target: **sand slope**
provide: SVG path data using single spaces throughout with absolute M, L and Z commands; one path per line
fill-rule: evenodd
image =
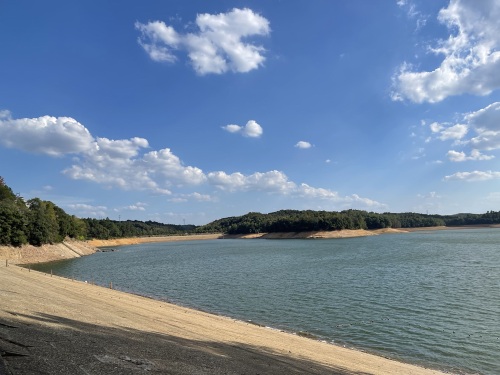
M 25 245 L 21 247 L 0 246 L 0 261 L 8 260 L 10 263 L 23 264 L 54 261 L 58 260 L 75 258 L 95 253 L 97 249 L 85 242 L 81 241 L 66 240 L 62 243 L 50 245 L 43 245 L 39 247 L 29 245 Z
M 422 375 L 440 373 L 398 362 L 234 320 L 92 285 L 48 275 L 9 265 L 0 264 L 0 353 L 5 361 L 6 371 L 17 374 L 136 374 L 145 372 L 163 374 L 406 374 Z

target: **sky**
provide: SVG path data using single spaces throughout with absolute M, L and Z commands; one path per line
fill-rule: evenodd
M 283 209 L 340 211 L 352 208 L 376 212 L 415 212 L 432 214 L 479 213 L 500 209 L 500 2 L 495 0 L 353 0 L 347 1 L 313 0 L 260 1 L 252 0 L 171 0 L 167 1 L 109 0 L 0 0 L 0 174 L 13 191 L 28 200 L 35 197 L 51 201 L 72 215 L 117 220 L 151 220 L 165 223 L 202 225 L 217 219 L 254 212 L 268 213 Z

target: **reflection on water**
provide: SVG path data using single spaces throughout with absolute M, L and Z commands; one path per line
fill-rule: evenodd
M 400 360 L 457 372 L 493 374 L 500 372 L 500 229 L 466 229 L 455 231 L 397 234 L 348 239 L 316 240 L 225 240 L 155 243 L 120 247 L 117 252 L 100 253 L 87 257 L 37 266 L 42 270 L 103 285 L 112 284 L 116 288 L 282 329 L 305 333 L 329 341 L 370 351 Z

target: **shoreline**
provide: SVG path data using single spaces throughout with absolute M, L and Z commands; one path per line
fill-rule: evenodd
M 495 225 L 479 225 L 447 227 L 391 228 L 368 230 L 359 229 L 355 230 L 322 231 L 265 233 L 230 235 L 219 233 L 148 237 L 137 237 L 102 240 L 95 239 L 86 241 L 66 240 L 62 243 L 37 247 L 30 245 L 23 245 L 22 247 L 0 246 L 0 261 L 7 261 L 12 264 L 28 264 L 41 263 L 74 258 L 89 255 L 99 251 L 99 248 L 162 242 L 228 239 L 323 239 L 349 238 L 415 232 L 431 232 L 445 230 L 455 230 L 485 228 L 500 228 L 500 224 Z
M 0 266 L 0 308 L 0 351 L 19 354 L 5 357 L 8 368 L 14 374 L 24 372 L 15 370 L 32 368 L 54 374 L 77 373 L 134 373 L 139 369 L 154 371 L 158 373 L 195 374 L 225 373 L 236 374 L 244 372 L 274 374 L 286 373 L 341 374 L 365 373 L 370 374 L 442 374 L 442 372 L 408 364 L 286 332 L 153 299 L 42 273 L 15 266 Z

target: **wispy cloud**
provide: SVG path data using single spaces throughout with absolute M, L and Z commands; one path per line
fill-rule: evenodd
M 444 180 L 447 181 L 457 180 L 462 181 L 485 181 L 495 179 L 500 179 L 500 172 L 496 171 L 476 171 L 469 172 L 458 172 L 451 175 L 445 176 Z
M 426 25 L 428 17 L 418 10 L 416 5 L 413 1 L 407 0 L 398 0 L 397 5 L 406 12 L 407 17 L 410 19 L 415 20 L 416 24 L 416 31 Z
M 494 156 L 492 155 L 485 155 L 480 152 L 481 151 L 476 150 L 472 150 L 469 156 L 464 152 L 458 152 L 453 150 L 449 150 L 447 154 L 449 160 L 455 162 L 460 162 L 470 160 L 490 160 L 494 158 Z

